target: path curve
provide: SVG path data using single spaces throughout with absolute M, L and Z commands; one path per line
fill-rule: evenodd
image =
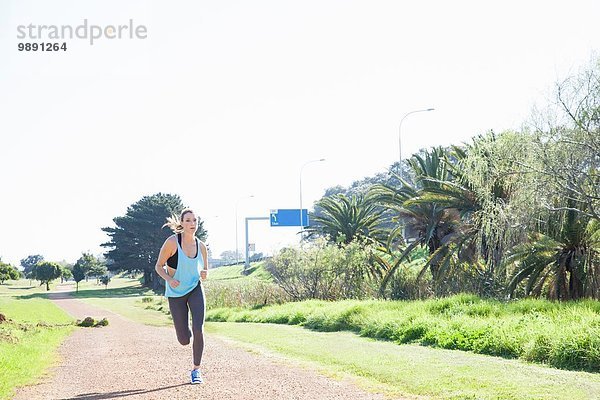
M 325 377 L 314 371 L 294 366 L 263 355 L 251 353 L 211 335 L 207 335 L 202 367 L 205 383 L 201 385 L 189 385 L 189 371 L 191 359 L 191 347 L 178 345 L 173 328 L 153 327 L 134 322 L 111 312 L 72 298 L 67 293 L 55 293 L 50 296 L 54 302 L 75 318 L 82 319 L 87 316 L 97 318 L 108 317 L 109 326 L 98 328 L 79 328 L 59 346 L 60 365 L 53 368 L 47 376 L 41 376 L 38 384 L 18 389 L 14 400 L 61 399 L 97 400 L 104 399 L 217 399 L 221 400 L 234 399 L 345 399 L 383 399 L 384 396 L 363 391 L 347 381 L 340 381 Z

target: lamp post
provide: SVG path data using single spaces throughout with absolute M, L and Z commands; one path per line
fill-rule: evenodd
M 302 209 L 303 205 L 302 204 L 302 173 L 305 166 L 312 163 L 326 161 L 324 160 L 326 159 L 322 158 L 321 159 L 317 159 L 305 162 L 302 166 L 300 170 L 300 183 L 299 187 L 300 205 L 300 212 L 299 210 L 300 218 L 300 238 L 302 242 L 303 236 L 303 231 L 304 225 L 303 227 Z
M 424 109 L 414 110 L 409 112 L 404 115 L 400 121 L 399 128 L 398 140 L 399 144 L 399 175 L 402 180 L 402 164 L 401 143 L 401 133 L 402 123 L 407 116 L 415 113 L 422 112 L 426 112 L 436 110 L 433 108 L 426 108 L 428 109 Z
M 235 242 L 236 256 L 236 264 L 239 263 L 238 239 L 238 205 L 240 201 L 245 199 L 252 198 L 255 196 L 253 195 L 248 195 L 250 196 L 245 196 L 237 199 L 236 203 L 235 204 L 235 238 L 236 244 Z

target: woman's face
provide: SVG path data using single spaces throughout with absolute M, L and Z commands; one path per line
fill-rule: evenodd
M 181 224 L 183 227 L 184 231 L 192 234 L 196 234 L 195 233 L 197 229 L 197 219 L 194 213 L 192 212 L 188 212 L 183 216 Z

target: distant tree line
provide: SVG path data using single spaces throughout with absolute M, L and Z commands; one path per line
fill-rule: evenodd
M 38 280 L 40 285 L 46 285 L 46 289 L 50 291 L 50 283 L 59 278 L 63 281 L 73 279 L 78 283 L 82 280 L 91 277 L 95 277 L 97 282 L 111 280 L 108 278 L 105 261 L 88 253 L 84 252 L 79 260 L 73 265 L 62 263 L 46 261 L 43 256 L 38 254 L 29 256 L 19 261 L 23 271 L 18 271 L 16 267 L 8 266 L 7 278 L 3 280 L 4 263 L 0 262 L 0 284 L 9 279 L 18 279 L 22 277 L 32 280 Z M 16 274 L 10 270 L 16 271 Z M 12 277 L 8 277 L 10 273 Z

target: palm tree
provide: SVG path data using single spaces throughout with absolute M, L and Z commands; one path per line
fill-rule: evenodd
M 483 273 L 481 277 L 485 293 L 494 285 L 504 251 L 504 245 L 498 238 L 503 236 L 492 230 L 486 228 L 495 216 L 494 211 L 490 212 L 489 208 L 506 206 L 510 199 L 510 192 L 507 188 L 502 175 L 497 176 L 491 173 L 493 169 L 488 165 L 494 162 L 493 157 L 489 152 L 489 148 L 496 145 L 496 136 L 491 133 L 477 137 L 473 144 L 463 147 L 453 146 L 444 159 L 449 178 L 442 180 L 438 178 L 428 177 L 422 179 L 430 184 L 415 198 L 410 201 L 419 204 L 434 203 L 449 212 L 457 212 L 463 224 L 458 225 L 453 235 L 447 239 L 445 244 L 435 256 L 440 257 L 443 263 L 453 257 L 458 261 L 463 261 L 473 265 L 478 273 Z M 490 175 L 487 179 L 493 183 L 488 187 L 481 187 L 475 184 L 465 168 L 470 153 L 477 153 L 483 166 L 484 173 Z M 481 258 L 485 264 L 485 269 L 480 263 Z
M 521 282 L 527 281 L 524 290 L 526 296 L 532 295 L 539 296 L 545 289 L 549 298 L 561 300 L 575 300 L 586 296 L 597 297 L 599 288 L 598 283 L 598 255 L 600 251 L 600 223 L 582 215 L 571 209 L 559 213 L 551 214 L 544 226 L 543 232 L 536 232 L 531 234 L 527 243 L 514 247 L 506 261 L 510 265 L 515 265 L 515 271 L 508 287 L 508 294 L 512 296 Z
M 418 246 L 425 246 L 429 251 L 430 257 L 420 273 L 419 278 L 429 269 L 435 284 L 439 285 L 442 278 L 449 268 L 451 260 L 449 246 L 460 230 L 460 216 L 457 212 L 444 205 L 430 200 L 424 200 L 420 197 L 439 187 L 450 178 L 444 159 L 447 153 L 440 146 L 421 155 L 414 155 L 408 162 L 415 174 L 415 188 L 402 179 L 402 186 L 396 187 L 384 184 L 375 185 L 372 190 L 372 195 L 375 200 L 386 207 L 395 211 L 397 220 L 402 220 L 404 226 L 400 225 L 390 233 L 388 240 L 388 246 L 384 249 L 388 257 L 374 257 L 384 271 L 380 290 L 382 294 L 392 276 L 403 261 L 407 260 L 411 252 Z M 391 244 L 395 236 L 399 234 L 403 228 L 417 236 L 414 241 L 404 248 L 399 257 L 389 261 L 394 253 Z
M 307 229 L 309 236 L 327 236 L 332 243 L 347 244 L 355 240 L 378 244 L 384 240 L 385 233 L 380 226 L 382 222 L 381 217 L 385 210 L 379 208 L 368 195 L 354 194 L 349 197 L 343 194 L 336 195 L 322 198 L 315 204 L 320 210 L 319 214 L 310 219 L 315 222 Z

